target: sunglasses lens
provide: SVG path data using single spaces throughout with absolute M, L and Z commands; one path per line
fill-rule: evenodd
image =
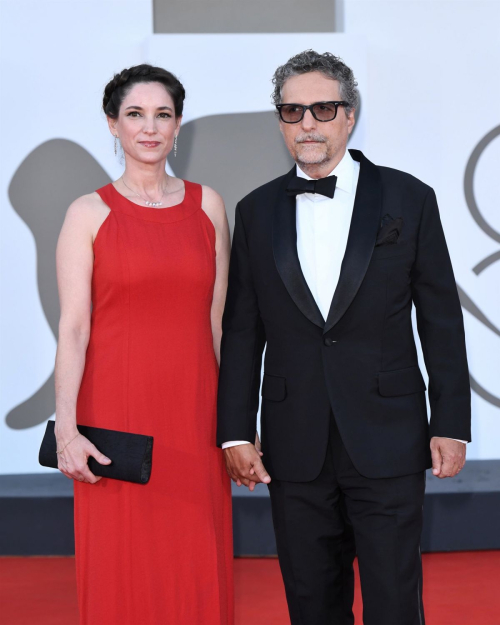
M 336 109 L 335 105 L 326 103 L 315 104 L 313 108 L 314 116 L 320 121 L 330 121 L 334 119 L 336 115 Z
M 295 123 L 301 120 L 303 115 L 303 111 L 302 107 L 294 105 L 283 105 L 281 108 L 281 116 L 283 120 L 288 123 Z

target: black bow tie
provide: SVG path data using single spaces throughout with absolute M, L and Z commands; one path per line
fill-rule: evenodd
M 334 197 L 337 178 L 334 174 L 325 178 L 321 178 L 316 180 L 309 180 L 301 177 L 295 176 L 288 183 L 286 191 L 289 196 L 296 196 L 300 194 L 307 193 L 320 194 L 330 198 Z

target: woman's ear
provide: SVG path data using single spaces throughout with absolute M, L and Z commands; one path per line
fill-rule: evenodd
M 178 136 L 180 129 L 182 120 L 182 116 L 179 116 L 176 120 L 176 126 L 175 135 Z
M 117 120 L 109 117 L 107 117 L 108 126 L 110 131 L 112 135 L 116 137 L 117 136 L 117 132 L 116 128 Z

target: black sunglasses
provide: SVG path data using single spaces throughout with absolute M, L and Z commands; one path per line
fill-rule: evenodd
M 310 110 L 314 118 L 320 122 L 324 122 L 333 121 L 337 115 L 338 106 L 349 106 L 349 103 L 345 101 L 327 101 L 325 102 L 318 102 L 307 106 L 298 104 L 282 104 L 276 105 L 281 120 L 285 123 L 297 123 L 301 121 L 305 114 L 306 110 Z

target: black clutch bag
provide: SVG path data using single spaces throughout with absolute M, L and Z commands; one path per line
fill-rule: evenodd
M 78 431 L 95 445 L 97 449 L 113 461 L 108 465 L 103 465 L 97 462 L 93 457 L 89 457 L 88 462 L 89 469 L 94 475 L 142 484 L 146 484 L 150 478 L 152 462 L 153 437 L 149 436 L 88 426 L 78 425 Z M 55 422 L 48 420 L 46 429 L 39 453 L 39 463 L 43 466 L 54 468 L 58 468 L 58 463 L 55 433 Z

